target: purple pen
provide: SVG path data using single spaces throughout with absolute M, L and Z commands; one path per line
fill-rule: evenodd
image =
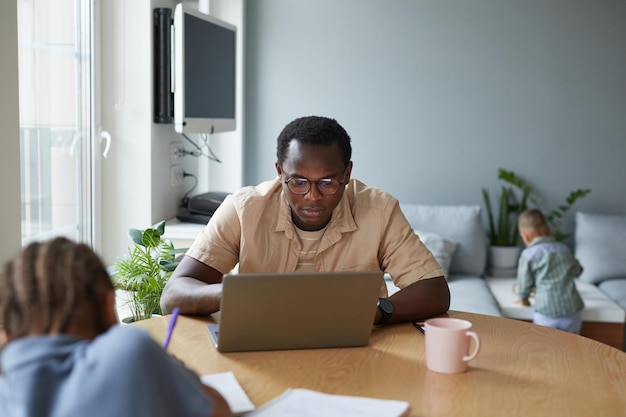
M 175 307 L 172 314 L 168 327 L 165 339 L 163 343 L 163 349 L 167 349 L 175 326 L 176 324 L 179 313 L 179 308 Z

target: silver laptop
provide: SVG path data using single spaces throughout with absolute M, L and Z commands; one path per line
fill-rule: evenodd
M 383 282 L 383 273 L 379 271 L 363 271 L 361 272 L 284 273 L 226 274 L 223 279 L 223 292 L 218 324 L 208 326 L 219 352 L 225 352 L 312 348 L 367 346 L 373 325 L 377 302 Z

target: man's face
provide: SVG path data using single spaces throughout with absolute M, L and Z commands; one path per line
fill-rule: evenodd
M 330 220 L 332 212 L 342 198 L 346 184 L 350 178 L 352 162 L 346 167 L 343 162 L 341 152 L 337 144 L 327 146 L 304 144 L 295 139 L 290 142 L 285 159 L 281 167 L 277 161 L 276 166 L 278 174 L 281 178 L 283 189 L 292 211 L 292 219 L 295 225 L 302 230 L 309 231 L 319 230 L 326 226 Z M 285 182 L 291 179 L 305 179 L 311 182 L 309 191 L 304 194 L 297 194 L 292 191 Z M 343 182 L 334 194 L 323 194 L 315 182 L 322 179 L 330 179 Z

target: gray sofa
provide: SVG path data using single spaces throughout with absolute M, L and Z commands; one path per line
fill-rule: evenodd
M 499 306 L 484 279 L 486 269 L 488 248 L 480 206 L 447 206 L 408 204 L 401 203 L 401 208 L 409 222 L 425 244 L 433 253 L 443 268 L 451 291 L 451 309 L 497 316 L 502 316 Z M 626 310 L 626 216 L 593 214 L 578 212 L 575 219 L 575 255 L 583 266 L 584 270 L 580 279 L 594 284 L 610 298 Z M 387 283 L 390 294 L 398 290 L 388 276 Z
M 575 254 L 583 267 L 583 272 L 580 279 L 594 284 L 610 298 L 626 310 L 626 216 L 595 214 L 579 212 L 576 215 L 575 238 Z
M 497 316 L 502 315 L 498 304 L 488 287 L 483 277 L 486 269 L 488 246 L 482 220 L 481 210 L 480 206 L 441 206 L 433 205 L 401 204 L 401 208 L 409 222 L 425 244 L 433 253 L 443 268 L 451 291 L 451 310 L 457 310 Z M 397 290 L 388 276 L 388 287 L 391 293 Z

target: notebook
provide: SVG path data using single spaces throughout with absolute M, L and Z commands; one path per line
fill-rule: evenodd
M 383 273 L 378 271 L 343 272 L 227 274 L 223 278 L 223 291 L 218 324 L 208 326 L 218 351 L 224 352 L 364 346 L 368 344 L 380 292 L 383 282 Z

